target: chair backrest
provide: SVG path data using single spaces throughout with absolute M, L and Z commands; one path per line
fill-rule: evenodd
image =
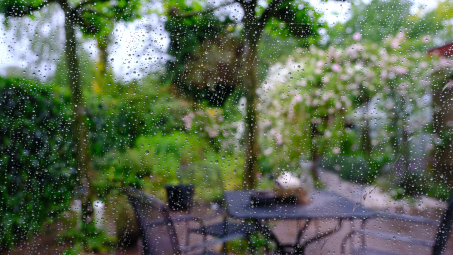
M 439 226 L 435 239 L 435 243 L 433 249 L 433 255 L 438 255 L 442 254 L 446 247 L 447 242 L 449 238 L 451 232 L 453 221 L 453 196 L 452 196 L 449 201 L 447 210 L 445 212 Z
M 127 191 L 128 198 L 132 205 L 140 230 L 143 243 L 143 254 L 146 255 L 167 255 L 179 254 L 181 253 L 176 232 L 168 211 L 164 203 L 158 199 L 132 188 L 128 188 Z

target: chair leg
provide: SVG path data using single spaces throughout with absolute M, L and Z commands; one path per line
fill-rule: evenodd
M 250 243 L 251 243 L 250 240 L 250 236 L 248 233 L 245 237 L 246 243 L 248 244 L 247 246 L 248 254 L 254 254 L 254 250 L 252 249 Z
M 224 242 L 222 248 L 222 254 L 227 254 L 227 242 Z
M 361 230 L 364 230 L 366 226 L 366 220 L 367 222 L 366 218 L 364 221 L 363 219 L 360 221 L 361 225 Z M 365 240 L 365 236 L 363 233 L 361 236 L 362 247 L 365 247 L 366 245 Z
M 186 244 L 184 245 L 189 246 L 190 246 L 190 242 L 189 239 L 190 235 L 188 231 L 186 233 Z
M 190 242 L 189 237 L 190 239 L 190 235 L 189 226 L 190 228 L 188 221 L 186 221 L 185 224 L 186 224 L 185 229 L 186 233 L 186 237 L 184 238 L 186 238 L 185 243 L 186 241 L 186 247 L 190 246 Z
M 228 224 L 228 219 L 226 213 L 223 218 L 223 236 L 226 236 L 228 231 L 227 232 Z M 222 250 L 223 254 L 227 254 L 227 250 L 226 243 L 225 241 L 223 244 Z

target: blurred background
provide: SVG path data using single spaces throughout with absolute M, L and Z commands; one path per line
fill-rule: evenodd
M 0 170 L 0 251 L 8 254 L 33 241 L 36 235 L 53 240 L 42 253 L 54 251 L 76 254 L 83 252 L 108 253 L 136 243 L 138 231 L 132 222 L 133 212 L 123 192 L 125 187 L 135 187 L 166 201 L 165 185 L 193 184 L 195 188 L 194 199 L 197 203 L 218 203 L 224 190 L 267 188 L 273 186 L 273 178 L 285 171 L 293 172 L 315 188 L 330 189 L 334 179 L 362 192 L 372 191 L 386 198 L 368 206 L 380 208 L 416 206 L 421 199 L 431 199 L 434 209 L 448 198 L 453 188 L 452 130 L 453 124 L 453 43 L 453 1 L 374 0 L 370 1 L 258 1 L 254 9 L 248 9 L 234 1 L 143 1 L 139 0 L 23 1 L 0 0 Z M 222 185 L 213 185 L 212 179 L 222 179 Z

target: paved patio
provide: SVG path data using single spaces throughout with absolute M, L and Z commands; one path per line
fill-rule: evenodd
M 429 240 L 433 240 L 435 234 L 436 228 L 420 225 L 384 220 L 379 220 L 375 219 L 369 221 L 367 225 L 368 229 L 385 231 L 391 233 L 411 236 L 417 238 Z M 338 232 L 330 236 L 320 240 L 308 246 L 306 254 L 341 254 L 341 245 L 343 238 L 349 231 L 352 227 L 357 228 L 361 227 L 357 220 L 352 222 L 344 222 L 342 229 Z M 4 253 L 9 255 L 30 254 L 61 254 L 61 247 L 55 246 L 56 235 L 52 233 L 48 235 L 35 236 L 29 243 L 23 244 L 15 250 Z M 402 254 L 431 254 L 431 249 L 417 246 L 410 246 L 406 244 L 391 240 L 385 240 L 367 237 L 365 241 L 368 246 L 390 251 L 398 252 Z M 297 225 L 302 226 L 305 221 L 293 221 L 279 221 L 269 222 L 280 241 L 289 243 L 294 241 L 297 231 Z M 328 221 L 318 220 L 308 228 L 307 237 L 312 236 L 320 231 L 326 231 L 336 226 L 334 221 Z M 142 254 L 138 243 L 126 249 L 118 247 L 113 254 L 134 255 Z M 442 210 L 427 210 L 419 212 L 411 211 L 411 215 L 423 216 L 433 219 L 439 219 Z M 181 244 L 185 244 L 185 227 L 184 223 L 177 225 L 177 229 Z M 193 212 L 195 215 L 206 215 L 210 213 L 208 206 L 197 206 Z M 453 240 L 449 240 L 446 254 L 453 254 Z M 197 235 L 192 235 L 190 242 L 194 244 L 201 241 L 201 237 Z M 352 242 L 357 243 L 361 240 L 354 238 Z M 219 251 L 222 247 L 218 246 L 213 248 Z M 349 242 L 346 251 L 349 252 Z M 175 217 L 179 213 L 174 213 Z M 218 218 L 213 220 L 220 220 L 219 216 Z
M 388 220 L 376 219 L 370 220 L 367 224 L 367 228 L 373 230 L 378 230 L 383 231 L 397 235 L 405 235 L 420 239 L 433 240 L 437 228 L 424 225 L 419 225 Z M 341 246 L 345 235 L 353 228 L 360 228 L 360 222 L 356 220 L 343 223 L 341 230 L 334 234 L 309 245 L 306 250 L 306 254 L 341 254 Z M 417 246 L 413 246 L 393 240 L 387 240 L 370 237 L 366 237 L 365 241 L 368 247 L 378 248 L 383 251 L 396 252 L 402 254 L 431 254 L 431 248 Z M 289 221 L 280 221 L 268 222 L 273 229 L 281 242 L 288 243 L 294 242 L 297 231 L 297 225 L 302 226 L 304 221 L 287 220 Z M 309 238 L 320 232 L 324 232 L 335 227 L 337 222 L 331 220 L 327 221 L 319 220 L 312 223 L 308 230 L 305 238 Z M 434 219 L 438 219 L 442 211 L 438 210 L 431 210 L 413 214 L 418 216 L 422 216 Z M 115 254 L 131 255 L 140 254 L 140 248 L 136 245 L 126 250 L 118 251 Z M 178 232 L 181 244 L 185 244 L 185 237 L 184 224 L 178 225 Z M 450 240 L 445 254 L 453 254 L 453 240 Z M 190 242 L 194 244 L 202 240 L 196 235 L 192 235 Z M 196 207 L 200 214 L 210 211 L 205 207 Z M 358 238 L 353 238 L 352 243 L 356 245 L 362 241 Z M 346 249 L 347 254 L 350 250 L 351 242 L 347 242 Z M 222 246 L 216 246 L 214 250 L 220 250 Z M 233 252 L 230 254 L 237 254 Z
M 380 211 L 426 217 L 431 219 L 438 220 L 445 209 L 445 204 L 428 198 L 419 198 L 419 201 L 412 205 L 399 201 L 393 201 L 383 192 L 372 187 L 349 183 L 339 179 L 337 175 L 329 172 L 321 172 L 321 178 L 329 189 L 336 192 L 345 197 L 362 203 L 367 207 Z M 407 222 L 401 222 L 384 219 L 374 219 L 367 222 L 367 229 L 378 230 L 398 235 L 403 235 L 426 240 L 433 240 L 437 228 L 424 225 L 419 225 Z M 14 255 L 25 254 L 61 254 L 62 248 L 55 243 L 59 226 L 53 226 L 42 234 L 36 236 L 29 242 L 23 244 L 11 251 L 2 254 Z M 344 237 L 352 228 L 360 228 L 360 222 L 356 220 L 344 222 L 341 230 L 334 234 L 309 245 L 306 254 L 341 254 L 341 247 Z M 368 247 L 378 248 L 382 250 L 396 252 L 402 254 L 431 254 L 431 248 L 413 246 L 393 240 L 388 240 L 366 237 L 365 241 Z M 268 223 L 282 243 L 292 243 L 299 228 L 304 225 L 304 221 L 272 221 Z M 324 232 L 336 226 L 336 220 L 317 220 L 311 224 L 303 238 L 309 238 L 320 232 Z M 192 214 L 206 218 L 208 214 L 211 222 L 221 220 L 220 216 L 212 218 L 213 212 L 209 205 L 198 205 L 192 209 Z M 122 248 L 118 246 L 113 254 L 134 255 L 141 254 L 139 242 L 127 248 Z M 176 225 L 181 245 L 185 243 L 185 223 Z M 346 252 L 350 251 L 351 243 L 356 245 L 361 241 L 357 236 L 347 243 Z M 453 254 L 453 238 L 450 238 L 445 254 Z M 201 241 L 201 235 L 192 235 L 189 243 L 194 244 Z M 184 213 L 172 212 L 173 217 Z M 222 246 L 218 245 L 212 249 L 220 250 Z M 366 200 L 363 199 L 363 194 L 367 194 Z
M 435 220 L 439 219 L 446 208 L 446 204 L 426 197 L 422 197 L 414 204 L 410 204 L 404 201 L 395 201 L 391 199 L 389 195 L 375 187 L 350 183 L 339 179 L 337 175 L 331 172 L 321 171 L 320 175 L 322 180 L 330 190 L 350 199 L 359 202 L 372 209 L 383 212 L 397 213 L 428 218 Z M 398 235 L 410 236 L 414 238 L 429 240 L 433 240 L 438 227 L 384 219 L 374 219 L 367 222 L 367 229 L 380 231 Z M 342 228 L 336 233 L 309 245 L 306 250 L 306 254 L 341 254 L 341 247 L 343 239 L 350 230 L 355 228 L 359 229 L 361 225 L 359 220 L 343 222 Z M 383 251 L 394 252 L 402 254 L 431 254 L 431 248 L 410 245 L 398 241 L 381 239 L 372 237 L 366 237 L 365 242 L 368 247 L 378 248 Z M 293 243 L 299 227 L 304 225 L 304 221 L 287 220 L 289 221 L 277 221 L 269 222 L 280 241 L 284 243 Z M 318 233 L 327 231 L 335 227 L 337 222 L 333 220 L 318 220 L 313 222 L 307 230 L 305 238 L 310 238 Z M 201 216 L 209 214 L 210 212 L 208 207 L 201 206 L 193 209 L 193 214 Z M 355 248 L 362 240 L 356 237 L 347 242 L 346 253 L 350 251 L 351 243 Z M 447 246 L 447 250 L 444 254 L 453 254 L 453 238 L 451 237 Z M 179 228 L 181 243 L 185 243 L 184 236 L 184 226 L 182 224 Z M 134 249 L 129 250 L 125 253 L 116 253 L 119 254 L 139 254 L 136 246 Z M 194 236 L 190 243 L 194 244 L 200 240 Z M 364 194 L 367 194 L 364 200 Z

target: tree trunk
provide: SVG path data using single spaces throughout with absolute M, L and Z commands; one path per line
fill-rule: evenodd
M 444 138 L 442 144 L 434 148 L 430 153 L 431 157 L 430 162 L 433 176 L 436 181 L 441 182 L 447 182 L 449 188 L 453 188 L 453 140 L 448 134 L 453 132 L 453 110 L 450 98 L 453 98 L 453 91 L 449 89 L 442 89 L 448 80 L 440 71 L 431 76 L 433 84 L 433 114 L 432 118 L 434 135 L 438 136 L 440 138 Z
M 398 124 L 400 111 L 399 103 L 400 105 L 398 98 L 394 89 L 393 86 L 390 86 L 390 97 L 392 100 L 394 104 L 393 113 L 391 117 L 390 116 L 391 123 L 390 127 L 387 130 L 391 132 L 390 137 L 390 142 L 393 149 L 394 158 L 394 162 L 399 158 L 400 154 L 399 147 L 400 149 L 399 138 L 398 140 L 399 132 Z
M 244 31 L 245 35 L 244 46 L 244 55 L 243 59 L 244 63 L 244 86 L 247 103 L 246 108 L 245 131 L 245 148 L 244 183 L 244 189 L 253 189 L 256 185 L 256 177 L 258 170 L 258 158 L 260 150 L 258 143 L 258 119 L 257 108 L 258 100 L 256 92 L 258 85 L 258 56 L 257 54 L 258 42 L 262 33 L 262 28 L 258 23 L 255 17 L 255 11 L 253 6 L 244 6 L 244 10 L 245 14 L 244 19 Z
M 360 141 L 362 152 L 364 156 L 367 161 L 370 159 L 372 148 L 370 134 L 370 128 L 368 112 L 369 112 L 369 104 L 371 100 L 370 96 L 368 92 L 363 86 L 362 83 L 359 88 L 362 94 L 362 95 L 360 99 L 360 103 L 363 108 L 364 112 L 363 113 L 363 122 L 360 127 Z
M 409 171 L 410 161 L 410 148 L 409 139 L 409 135 L 404 126 L 402 129 L 402 140 L 401 153 L 404 158 L 405 168 L 405 172 Z
M 73 112 L 73 140 L 76 146 L 76 163 L 77 179 L 81 188 L 82 212 L 82 219 L 89 222 L 91 219 L 92 208 L 91 207 L 91 189 L 89 176 L 91 172 L 91 159 L 89 151 L 89 141 L 87 128 L 85 122 L 86 116 L 85 109 L 85 105 L 80 75 L 79 62 L 77 56 L 75 31 L 76 21 L 74 21 L 70 15 L 72 13 L 70 7 L 66 6 L 62 6 L 65 14 L 65 49 L 68 72 L 68 76 L 71 93 L 71 97 Z
M 106 85 L 108 80 L 107 75 L 107 65 L 108 51 L 109 35 L 102 35 L 96 38 L 97 45 L 99 52 L 98 60 L 96 64 L 96 76 L 95 83 L 93 86 L 93 91 L 98 94 L 106 93 L 105 88 L 106 90 L 105 85 Z
M 367 161 L 370 159 L 372 148 L 370 134 L 370 127 L 368 114 L 369 108 L 369 102 L 365 102 L 363 106 L 364 107 L 363 122 L 361 126 L 361 131 L 360 138 L 361 142 L 362 152 L 364 156 Z
M 320 159 L 320 156 L 318 148 L 318 141 L 319 133 L 317 129 L 317 125 L 313 123 L 310 124 L 311 136 L 310 134 L 311 142 L 310 152 L 311 156 L 312 164 L 310 171 L 311 171 L 311 176 L 315 182 L 315 183 L 319 182 L 319 176 L 317 170 L 317 166 Z

